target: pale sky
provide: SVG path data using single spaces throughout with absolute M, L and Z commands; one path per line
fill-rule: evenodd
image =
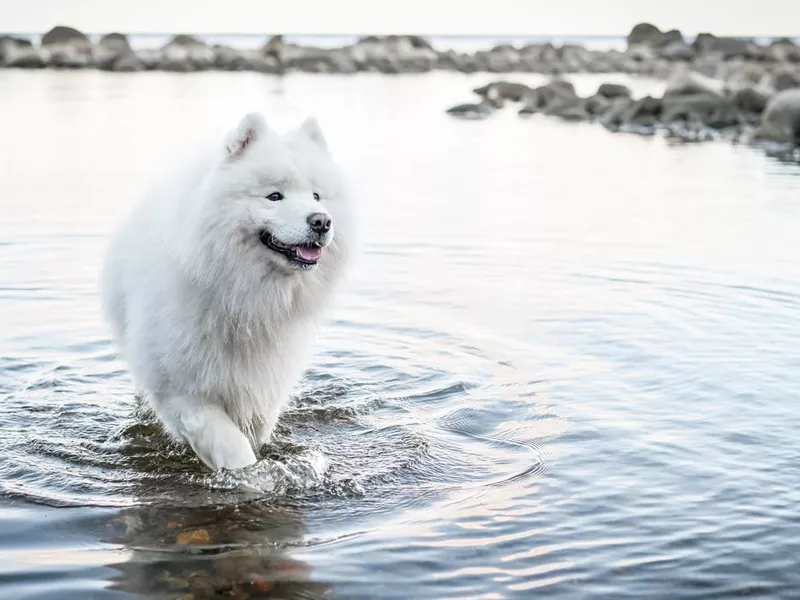
M 124 33 L 246 33 L 343 34 L 384 33 L 526 35 L 573 35 L 624 34 L 637 22 L 649 20 L 663 29 L 678 28 L 691 35 L 704 30 L 723 35 L 767 35 L 800 36 L 800 0 L 547 0 L 392 0 L 388 2 L 361 0 L 163 0 L 5 0 L 0 30 L 8 32 L 41 33 L 56 24 L 68 24 L 89 33 L 120 31 Z

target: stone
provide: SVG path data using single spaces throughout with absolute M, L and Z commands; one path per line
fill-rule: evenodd
M 602 83 L 597 90 L 597 95 L 610 99 L 620 97 L 624 97 L 628 98 L 631 97 L 631 91 L 626 85 L 611 83 Z
M 638 45 L 643 45 L 652 47 L 656 47 L 660 45 L 663 38 L 663 34 L 659 28 L 649 23 L 639 23 L 634 26 L 627 37 L 627 44 L 629 48 Z
M 41 43 L 42 46 L 58 45 L 70 45 L 83 48 L 87 50 L 91 49 L 91 43 L 87 36 L 81 32 L 73 28 L 64 26 L 56 26 L 42 36 Z
M 528 86 L 521 83 L 502 81 L 496 81 L 481 87 L 473 89 L 473 92 L 482 97 L 492 100 L 519 102 L 529 96 L 533 90 Z
M 682 41 L 674 41 L 661 48 L 659 52 L 659 56 L 670 61 L 690 61 L 694 59 L 696 55 L 696 51 L 689 45 Z
M 195 529 L 182 532 L 176 538 L 176 543 L 180 545 L 197 544 L 209 544 L 211 541 L 208 532 L 204 529 Z
M 117 62 L 124 57 L 129 57 L 133 51 L 126 36 L 118 33 L 112 33 L 102 37 L 93 50 L 93 61 L 96 67 L 102 70 L 114 71 Z
M 664 96 L 676 95 L 707 94 L 720 94 L 722 85 L 713 79 L 696 72 L 685 69 L 674 73 L 672 77 L 667 81 Z
M 783 90 L 770 99 L 764 111 L 760 125 L 754 133 L 754 139 L 787 143 L 791 143 L 796 146 L 800 146 L 800 88 Z
M 160 68 L 167 71 L 184 72 L 207 69 L 212 67 L 216 58 L 213 50 L 205 43 L 189 35 L 182 34 L 176 36 L 161 49 L 162 57 Z
M 42 36 L 41 45 L 46 54 L 48 66 L 60 68 L 83 68 L 92 65 L 92 45 L 87 36 L 76 29 L 63 26 L 56 26 Z
M 491 109 L 486 103 L 482 102 L 483 103 L 468 103 L 456 105 L 446 110 L 446 113 L 452 116 L 464 119 L 477 120 L 487 118 L 491 113 Z

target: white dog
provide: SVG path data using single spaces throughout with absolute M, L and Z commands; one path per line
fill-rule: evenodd
M 138 387 L 172 437 L 187 442 L 203 462 L 211 468 L 240 468 L 256 462 L 256 452 L 269 438 L 293 388 L 305 369 L 316 323 L 344 269 L 353 239 L 350 205 L 343 178 L 330 155 L 316 119 L 310 118 L 296 130 L 282 135 L 271 130 L 261 115 L 252 112 L 213 149 L 163 180 L 138 204 L 112 240 L 103 270 L 102 292 L 104 313 Z

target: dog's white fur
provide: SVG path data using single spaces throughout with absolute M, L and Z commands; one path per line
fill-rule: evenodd
M 189 443 L 201 460 L 213 469 L 243 467 L 255 462 L 258 449 L 267 442 L 292 390 L 304 371 L 318 319 L 342 273 L 353 244 L 351 205 L 341 173 L 333 161 L 315 118 L 286 134 L 275 133 L 260 114 L 250 113 L 220 142 L 203 155 L 172 172 L 141 200 L 113 238 L 107 253 L 102 280 L 103 309 L 117 343 L 139 388 L 171 436 Z M 309 214 L 322 212 L 333 219 L 331 232 L 314 240 L 326 245 L 316 266 L 303 268 L 261 243 L 259 236 L 265 230 L 286 245 L 309 243 L 314 235 L 306 220 Z M 276 202 L 266 197 L 277 191 L 286 197 Z

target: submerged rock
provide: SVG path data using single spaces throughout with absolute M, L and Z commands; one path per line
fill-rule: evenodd
M 530 87 L 524 84 L 504 81 L 496 81 L 481 87 L 473 89 L 473 92 L 482 97 L 494 101 L 498 101 L 502 104 L 505 101 L 519 102 L 528 97 L 534 91 Z
M 482 102 L 478 103 L 467 103 L 456 105 L 446 110 L 446 113 L 452 116 L 464 119 L 476 120 L 485 118 L 491 115 L 492 110 L 486 102 Z

